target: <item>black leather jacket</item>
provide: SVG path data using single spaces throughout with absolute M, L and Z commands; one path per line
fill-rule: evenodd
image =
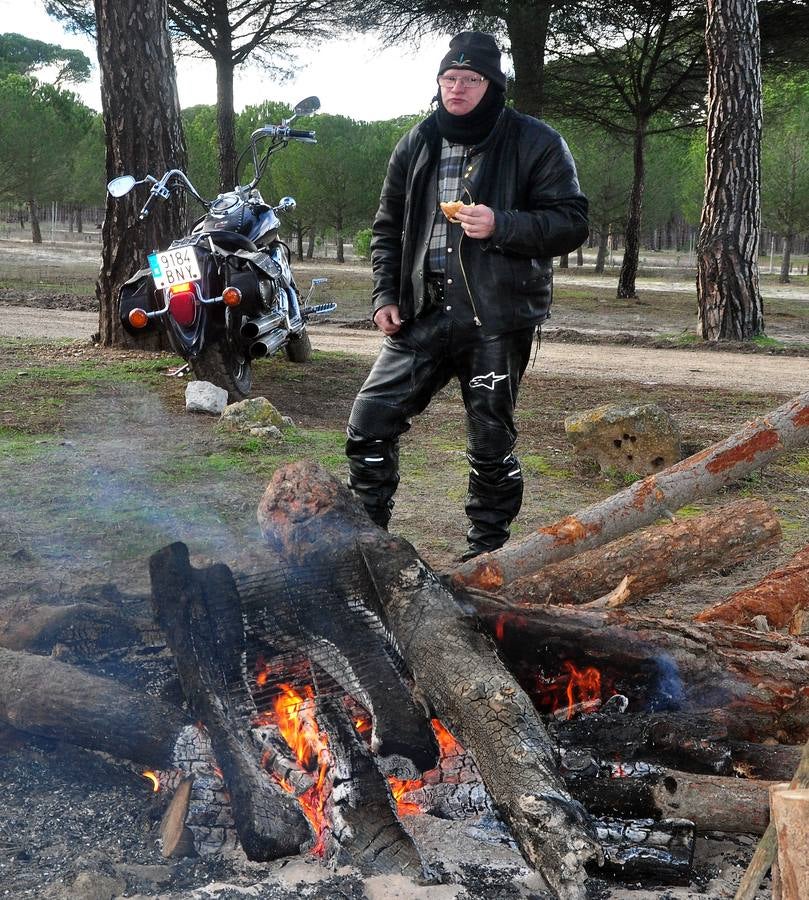
M 574 161 L 562 137 L 544 122 L 506 108 L 486 141 L 475 150 L 482 162 L 464 184 L 473 200 L 493 208 L 496 231 L 485 241 L 462 237 L 461 227 L 449 226 L 451 251 L 447 257 L 444 289 L 451 315 L 464 324 L 471 323 L 476 312 L 486 332 L 501 333 L 542 322 L 548 315 L 552 297 L 552 257 L 575 250 L 588 237 L 587 202 L 579 187 Z M 384 181 L 371 244 L 373 277 L 372 315 L 385 304 L 398 304 L 403 322 L 418 315 L 424 307 L 424 269 L 437 196 L 436 179 L 441 140 L 432 114 L 403 137 L 394 149 Z

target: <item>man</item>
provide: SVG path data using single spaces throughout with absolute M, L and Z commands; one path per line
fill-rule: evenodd
M 499 49 L 492 35 L 473 31 L 455 36 L 438 70 L 438 108 L 402 138 L 392 154 L 372 231 L 373 321 L 387 335 L 379 355 L 355 401 L 348 425 L 346 450 L 350 466 L 349 485 L 375 523 L 387 529 L 398 479 L 398 438 L 453 376 L 459 378 L 467 419 L 467 456 L 470 466 L 466 512 L 471 522 L 464 560 L 501 547 L 510 535 L 509 527 L 522 503 L 523 483 L 515 448 L 514 408 L 519 384 L 529 359 L 534 329 L 548 316 L 552 291 L 552 257 L 574 250 L 587 238 L 587 202 L 580 190 L 573 160 L 562 138 L 545 123 L 505 107 L 506 78 L 501 69 Z M 467 204 L 449 222 L 438 204 L 458 200 Z

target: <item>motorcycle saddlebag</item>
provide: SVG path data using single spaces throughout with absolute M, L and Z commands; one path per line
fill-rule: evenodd
M 155 310 L 154 285 L 149 268 L 144 268 L 137 272 L 121 287 L 118 298 L 119 317 L 124 330 L 131 335 L 135 336 L 151 332 L 155 327 L 155 322 L 151 319 L 144 328 L 134 328 L 130 325 L 128 317 L 130 312 L 137 307 L 150 312 Z

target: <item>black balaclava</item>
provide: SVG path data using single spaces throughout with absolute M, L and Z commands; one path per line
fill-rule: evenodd
M 454 115 L 444 107 L 439 89 L 436 121 L 440 135 L 450 142 L 471 145 L 479 144 L 488 136 L 500 115 L 505 104 L 506 77 L 500 67 L 500 51 L 492 35 L 474 30 L 458 34 L 451 40 L 448 52 L 442 60 L 438 72 L 439 76 L 449 69 L 466 69 L 486 77 L 489 81 L 486 91 L 477 106 L 466 115 Z

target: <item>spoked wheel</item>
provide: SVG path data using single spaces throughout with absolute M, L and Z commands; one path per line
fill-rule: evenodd
M 243 399 L 249 395 L 252 384 L 252 376 L 251 361 L 235 340 L 231 339 L 231 332 L 237 326 L 228 309 L 226 313 L 227 323 L 226 331 L 218 341 L 208 344 L 191 364 L 193 371 L 199 379 L 208 381 L 226 390 L 231 402 Z
M 296 363 L 305 363 L 311 358 L 312 352 L 312 348 L 311 341 L 305 325 L 299 333 L 291 335 L 285 347 L 285 352 L 289 361 Z

